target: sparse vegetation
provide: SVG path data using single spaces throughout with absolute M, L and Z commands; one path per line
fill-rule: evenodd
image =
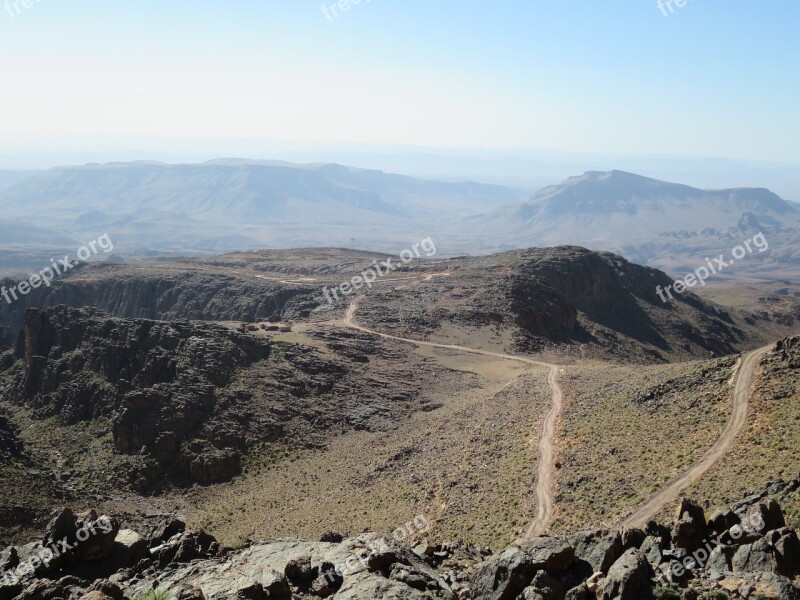
M 173 600 L 173 597 L 169 591 L 165 589 L 159 588 L 154 588 L 146 592 L 138 595 L 133 600 Z
M 653 592 L 654 600 L 681 600 L 682 594 L 681 588 L 675 584 L 670 584 L 666 586 L 659 585 L 655 587 Z

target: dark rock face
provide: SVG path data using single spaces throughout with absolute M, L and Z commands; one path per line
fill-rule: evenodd
M 198 272 L 192 269 L 155 271 L 144 273 L 133 271 L 123 266 L 106 265 L 96 266 L 83 266 L 76 274 L 91 274 L 84 279 L 70 274 L 53 282 L 51 287 L 40 287 L 11 305 L 0 303 L 0 324 L 15 333 L 23 324 L 25 310 L 30 307 L 43 308 L 64 305 L 77 308 L 91 306 L 118 317 L 169 320 L 179 319 L 252 322 L 276 317 L 286 319 L 306 316 L 316 305 L 311 299 L 320 292 L 316 287 L 284 286 L 261 280 L 247 280 L 222 274 Z M 6 281 L 9 286 L 17 283 Z
M 114 442 L 118 452 L 136 456 L 139 464 L 126 470 L 129 484 L 140 492 L 159 488 L 165 478 L 177 482 L 188 480 L 206 484 L 230 479 L 240 472 L 240 456 L 247 449 L 246 434 L 260 441 L 274 441 L 282 435 L 282 427 L 273 416 L 253 417 L 253 393 L 241 391 L 235 383 L 242 373 L 270 364 L 272 346 L 268 339 L 251 336 L 213 325 L 109 318 L 94 310 L 58 307 L 43 312 L 32 308 L 25 315 L 25 325 L 18 338 L 14 355 L 17 361 L 0 376 L 8 386 L 7 398 L 16 405 L 33 407 L 39 419 L 57 415 L 65 425 L 104 417 L 112 421 Z M 309 373 L 300 386 L 292 372 L 276 372 L 271 379 L 271 395 L 278 397 L 283 388 L 291 398 L 324 392 L 346 373 L 341 366 L 291 351 L 284 354 L 292 366 Z M 18 453 L 21 448 L 0 414 L 0 455 Z
M 518 270 L 524 277 L 537 281 L 554 292 L 559 300 L 544 295 L 547 305 L 558 303 L 582 314 L 590 321 L 638 342 L 657 348 L 665 348 L 668 344 L 654 321 L 653 307 L 661 308 L 665 306 L 656 293 L 657 286 L 666 287 L 673 282 L 666 274 L 655 269 L 634 264 L 615 254 L 603 252 L 593 252 L 573 245 L 559 247 L 517 251 L 522 260 Z M 704 313 L 704 322 L 699 328 L 689 327 L 687 323 L 675 321 L 671 324 L 689 342 L 717 355 L 732 354 L 742 333 L 734 324 L 731 315 L 689 294 L 681 296 L 681 301 L 688 310 L 696 310 Z M 555 315 L 563 315 L 560 322 L 570 331 L 575 329 L 574 317 L 571 327 L 567 315 L 561 310 L 556 310 Z
M 574 307 L 569 304 L 562 295 L 548 285 L 544 280 L 534 277 L 525 277 L 521 275 L 514 275 L 509 278 L 506 286 L 509 308 L 515 316 L 514 322 L 521 328 L 536 336 L 551 337 L 557 334 L 567 335 L 576 328 L 578 314 Z
M 21 457 L 23 453 L 23 446 L 17 435 L 17 433 L 5 414 L 0 411 L 0 465 L 1 465 L 15 458 Z

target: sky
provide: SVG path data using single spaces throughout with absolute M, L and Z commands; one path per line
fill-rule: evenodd
M 161 139 L 249 139 L 370 143 L 459 148 L 539 148 L 565 151 L 709 157 L 800 163 L 800 68 L 799 3 L 795 1 L 688 0 L 685 6 L 659 9 L 656 0 L 550 1 L 363 0 L 346 11 L 328 9 L 326 18 L 320 0 L 178 0 L 162 1 L 24 0 L 7 0 L 0 10 L 0 149 L 47 149 L 82 138 L 147 139 L 155 151 Z

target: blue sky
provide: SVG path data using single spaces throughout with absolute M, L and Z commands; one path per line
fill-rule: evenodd
M 330 21 L 322 13 L 320 0 L 151 1 L 38 0 L 26 9 L 19 0 L 20 11 L 0 6 L 0 135 L 6 140 L 55 140 L 60 137 L 122 134 L 176 138 L 239 138 L 411 144 L 446 147 L 529 147 L 570 151 L 717 157 L 800 162 L 799 73 L 797 24 L 800 20 L 800 4 L 793 0 L 762 2 L 692 0 L 665 18 L 654 0 L 469 2 L 450 0 L 364 0 Z

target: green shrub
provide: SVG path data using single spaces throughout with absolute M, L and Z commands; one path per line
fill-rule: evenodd
M 729 596 L 728 592 L 721 590 L 714 590 L 707 595 L 708 600 L 730 600 L 730 596 Z
M 240 550 L 248 546 L 250 542 L 246 536 L 242 535 L 237 535 L 231 539 L 229 545 L 231 549 L 236 550 Z
M 655 600 L 681 600 L 681 592 L 679 587 L 675 584 L 669 584 L 666 586 L 656 586 L 654 590 L 654 596 Z
M 147 592 L 137 595 L 133 600 L 171 600 L 171 597 L 168 591 L 169 590 L 154 588 Z

